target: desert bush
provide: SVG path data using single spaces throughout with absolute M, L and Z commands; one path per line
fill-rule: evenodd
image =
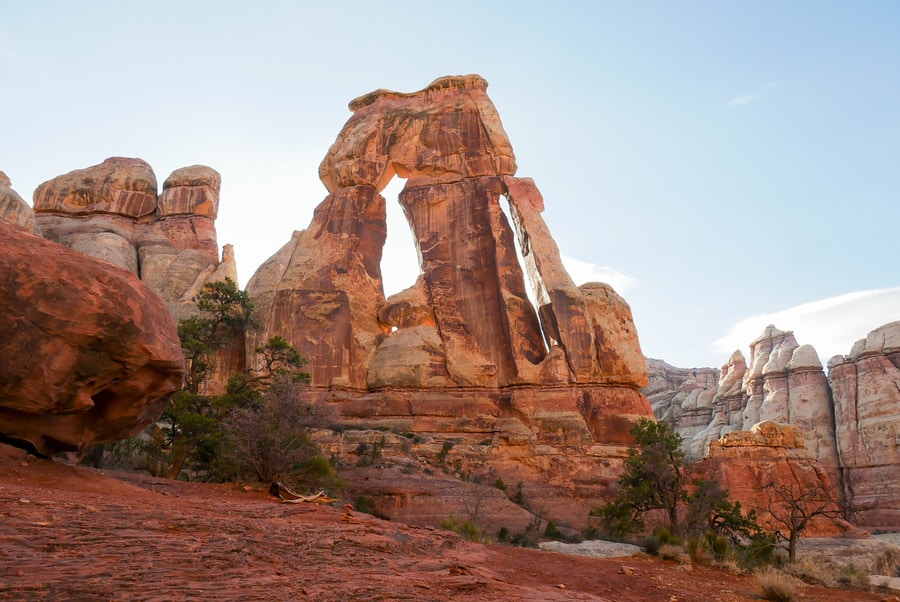
M 544 532 L 545 536 L 555 539 L 558 539 L 562 537 L 562 534 L 552 521 L 548 521 Z
M 356 510 L 360 512 L 372 515 L 375 513 L 373 507 L 369 504 L 368 500 L 365 495 L 361 495 L 356 498 L 355 506 Z
M 480 530 L 476 523 L 470 520 L 460 520 L 455 516 L 451 516 L 440 522 L 440 527 L 452 531 L 458 534 L 466 540 L 481 543 L 485 543 L 489 542 L 489 537 Z
M 513 535 L 510 539 L 510 543 L 515 546 L 527 548 L 538 548 L 535 538 L 526 531 L 524 531 Z
M 256 405 L 233 408 L 223 422 L 225 445 L 228 453 L 222 455 L 227 464 L 222 470 L 231 470 L 237 477 L 267 483 L 279 480 L 293 486 L 311 485 L 324 486 L 337 484 L 335 471 L 329 460 L 321 455 L 319 447 L 310 437 L 315 429 L 323 427 L 332 421 L 333 413 L 325 403 L 309 403 L 299 400 L 303 384 L 286 377 L 279 377 L 265 391 Z
M 683 547 L 679 545 L 668 544 L 664 544 L 659 547 L 657 555 L 661 560 L 674 560 L 682 564 L 686 564 L 690 562 L 690 556 L 685 552 Z
M 867 572 L 858 568 L 852 564 L 843 567 L 837 577 L 837 581 L 843 585 L 856 589 L 867 590 L 870 586 L 870 578 Z
M 771 567 L 766 567 L 755 574 L 754 581 L 755 591 L 760 598 L 772 602 L 794 602 L 798 600 L 797 593 L 797 583 L 795 579 Z
M 498 530 L 497 540 L 501 542 L 507 542 L 510 537 L 510 533 L 508 527 L 503 526 Z

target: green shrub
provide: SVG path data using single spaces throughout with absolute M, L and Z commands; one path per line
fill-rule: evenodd
M 442 528 L 455 532 L 468 541 L 483 543 L 487 541 L 488 539 L 473 521 L 469 520 L 460 521 L 456 516 L 451 516 L 439 523 Z
M 555 539 L 560 539 L 563 535 L 555 525 L 552 521 L 548 521 L 545 530 L 545 536 Z
M 509 529 L 504 526 L 499 529 L 497 537 L 499 542 L 505 542 L 509 540 L 510 536 Z
M 499 477 L 497 477 L 495 484 L 496 488 L 502 491 L 506 491 L 507 490 L 507 486 L 503 480 Z
M 648 536 L 641 539 L 639 544 L 644 550 L 646 554 L 653 556 L 658 556 L 661 545 L 662 545 L 657 537 L 653 536 Z
M 526 532 L 521 532 L 514 535 L 510 540 L 511 544 L 519 547 L 530 548 L 536 548 L 538 547 L 537 543 L 533 537 Z
M 513 501 L 517 504 L 521 506 L 525 506 L 525 497 L 523 489 L 523 484 L 520 480 L 517 484 L 517 488 L 516 493 L 514 496 Z
M 375 514 L 374 508 L 370 505 L 368 500 L 365 496 L 361 495 L 356 499 L 355 507 L 357 511 L 368 514 L 373 515 Z
M 661 544 L 668 544 L 681 547 L 683 543 L 682 539 L 672 532 L 667 528 L 663 527 L 655 530 L 654 534 L 658 539 Z

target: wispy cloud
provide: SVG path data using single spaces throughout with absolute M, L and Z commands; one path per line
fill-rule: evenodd
M 746 353 L 750 343 L 762 333 L 767 325 L 773 324 L 780 329 L 793 331 L 799 344 L 811 344 L 825 363 L 831 356 L 848 354 L 854 342 L 866 336 L 868 332 L 891 321 L 900 320 L 900 287 L 893 288 L 859 291 L 800 305 L 777 312 L 753 316 L 740 321 L 731 328 L 729 333 L 711 344 L 712 349 L 723 354 L 723 360 L 737 348 Z
M 760 97 L 756 94 L 746 95 L 737 97 L 733 99 L 728 102 L 729 106 L 733 106 L 746 105 L 752 103 Z
M 763 97 L 765 93 L 779 86 L 780 82 L 776 80 L 771 80 L 766 83 L 754 93 L 746 94 L 732 98 L 727 104 L 734 107 L 746 106 L 755 102 Z
M 577 285 L 589 282 L 603 282 L 609 284 L 620 294 L 635 287 L 638 282 L 635 278 L 622 273 L 609 266 L 602 266 L 563 255 L 561 258 L 566 269 Z

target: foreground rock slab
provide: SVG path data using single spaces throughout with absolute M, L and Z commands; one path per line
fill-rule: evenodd
M 339 508 L 283 505 L 264 491 L 230 485 L 193 484 L 124 473 L 106 473 L 28 457 L 21 451 L 0 444 L 0 600 L 149 600 L 214 599 L 221 602 L 244 600 L 390 601 L 496 600 L 626 602 L 653 600 L 719 600 L 723 602 L 754 601 L 752 577 L 699 566 L 688 572 L 685 567 L 641 556 L 624 559 L 586 558 L 527 549 L 467 543 L 451 532 L 395 524 L 357 513 L 360 523 L 343 524 Z M 804 585 L 801 599 L 816 602 L 849 598 L 846 592 Z M 873 602 L 881 597 L 865 592 L 852 592 L 854 601 Z

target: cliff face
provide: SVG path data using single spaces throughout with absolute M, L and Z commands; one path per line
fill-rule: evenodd
M 206 282 L 230 277 L 236 281 L 233 252 L 228 245 L 220 262 L 214 222 L 217 215 L 221 178 L 215 170 L 202 166 L 182 168 L 172 173 L 164 183 L 162 193 L 158 195 L 156 175 L 144 160 L 114 157 L 98 165 L 70 172 L 41 184 L 34 193 L 34 210 L 37 227 L 45 238 L 94 257 L 105 259 L 133 273 L 161 295 L 176 318 L 186 317 L 194 311 L 193 298 Z
M 384 387 L 501 387 L 523 384 L 606 384 L 635 388 L 645 384 L 646 370 L 628 306 L 612 289 L 578 289 L 563 267 L 557 249 L 542 218 L 543 200 L 532 180 L 516 178 L 514 153 L 481 77 L 443 77 L 421 91 L 408 94 L 379 90 L 351 102 L 353 113 L 320 166 L 320 177 L 331 193 L 317 210 L 311 225 L 257 271 L 248 286 L 264 324 L 252 338 L 251 347 L 277 333 L 287 337 L 307 357 L 316 358 L 312 372 L 314 386 L 347 386 L 357 389 Z M 422 276 L 411 289 L 385 300 L 379 263 L 386 230 L 384 200 L 379 193 L 395 175 L 408 180 L 399 198 L 416 240 Z M 537 312 L 528 299 L 525 278 L 516 255 L 514 238 L 518 236 L 538 305 Z M 500 197 L 508 199 L 513 225 L 501 207 Z M 406 358 L 423 360 L 413 370 Z
M 330 193 L 319 206 L 308 229 L 300 231 L 249 280 L 248 288 L 261 326 L 247 337 L 248 350 L 277 335 L 287 338 L 308 360 L 313 385 L 307 394 L 333 400 L 348 428 L 391 428 L 452 445 L 463 470 L 496 474 L 511 482 L 524 481 L 551 506 L 564 506 L 562 488 L 586 487 L 574 497 L 598 496 L 615 478 L 611 465 L 621 461 L 631 422 L 652 412 L 640 389 L 648 379 L 629 305 L 606 284 L 576 286 L 562 265 L 558 249 L 542 217 L 544 201 L 533 180 L 517 177 L 513 150 L 481 77 L 473 75 L 438 79 L 423 90 L 409 94 L 379 90 L 350 102 L 351 115 L 318 170 Z M 421 275 L 411 288 L 385 299 L 379 266 L 386 233 L 384 188 L 394 176 L 407 180 L 399 198 L 417 244 Z M 428 447 L 412 446 L 413 456 L 433 454 Z M 330 441 L 339 454 L 348 452 L 344 441 Z M 516 238 L 523 253 L 524 273 L 517 256 Z M 529 283 L 538 308 L 527 297 Z
M 700 465 L 708 474 L 715 475 L 729 493 L 730 498 L 741 502 L 743 507 L 757 510 L 760 524 L 767 529 L 785 531 L 784 521 L 790 518 L 790 504 L 807 492 L 820 492 L 837 500 L 836 489 L 829 476 L 807 447 L 803 433 L 798 427 L 766 421 L 755 424 L 749 431 L 732 431 L 718 440 L 710 442 L 707 455 Z M 813 519 L 804 533 L 805 537 L 818 537 L 831 536 L 848 530 L 849 525 L 842 521 L 819 516 Z M 838 503 L 828 503 L 823 507 L 826 511 L 839 514 Z M 772 487 L 782 492 L 782 498 L 775 494 Z M 809 511 L 805 504 L 797 504 Z
M 900 526 L 900 322 L 892 322 L 870 332 L 866 338 L 857 342 L 848 356 L 835 356 L 828 361 L 829 381 L 833 394 L 837 444 L 844 475 L 844 493 L 852 502 L 861 524 Z
M 194 166 L 177 169 L 165 180 L 161 193 L 157 194 L 157 179 L 150 165 L 141 159 L 113 157 L 98 165 L 70 172 L 43 183 L 34 192 L 35 229 L 47 239 L 90 256 L 106 260 L 131 272 L 160 296 L 176 321 L 198 313 L 195 297 L 207 283 L 229 278 L 238 282 L 232 245 L 225 245 L 220 259 L 215 225 L 218 209 L 221 178 L 217 171 L 205 166 Z M 230 375 L 245 365 L 244 341 L 240 338 L 217 355 L 218 363 L 207 387 L 210 392 L 223 392 Z
M 679 370 L 655 359 L 650 361 L 650 385 L 645 389 L 658 418 L 671 424 L 685 438 L 688 455 L 697 460 L 713 449 L 713 443 L 732 431 L 747 431 L 763 420 L 796 426 L 803 435 L 810 455 L 817 460 L 836 490 L 842 492 L 859 525 L 871 528 L 893 528 L 900 524 L 897 501 L 900 466 L 897 441 L 900 430 L 900 388 L 898 382 L 900 323 L 891 323 L 875 330 L 855 345 L 849 356 L 836 356 L 829 361 L 827 378 L 813 347 L 799 345 L 791 332 L 784 332 L 770 326 L 751 344 L 749 364 L 738 350 L 718 372 L 711 369 Z

